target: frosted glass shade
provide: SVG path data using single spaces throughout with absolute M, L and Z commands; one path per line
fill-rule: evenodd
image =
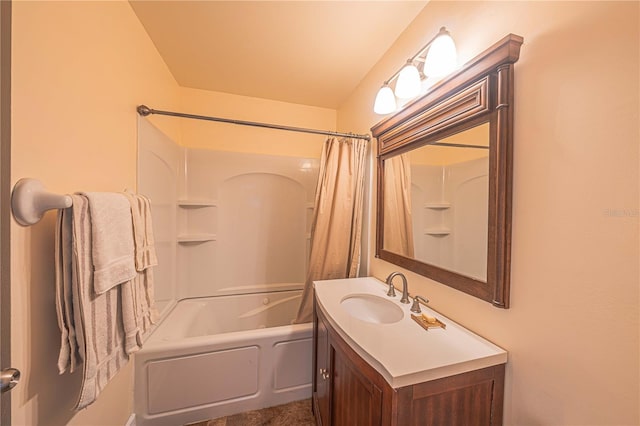
M 412 63 L 408 63 L 400 72 L 395 87 L 395 95 L 399 98 L 407 99 L 408 98 L 412 98 L 416 96 L 420 93 L 421 83 L 420 75 L 418 70 Z
M 374 108 L 374 112 L 378 114 L 388 114 L 396 110 L 396 100 L 394 94 L 392 90 L 389 86 L 385 84 L 378 92 L 375 101 Z
M 430 77 L 441 77 L 447 75 L 457 68 L 457 54 L 455 44 L 451 36 L 447 33 L 441 33 L 433 42 L 429 49 L 425 60 L 424 69 L 424 74 Z

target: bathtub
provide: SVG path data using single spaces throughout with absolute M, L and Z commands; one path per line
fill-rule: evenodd
M 145 343 L 143 349 L 135 355 L 134 401 L 137 425 L 178 425 L 286 403 L 311 397 L 312 324 L 291 324 L 300 302 L 301 290 L 190 299 L 180 300 Z

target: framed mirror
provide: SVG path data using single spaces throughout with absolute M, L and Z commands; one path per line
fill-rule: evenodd
M 474 59 L 465 67 L 436 85 L 424 96 L 412 102 L 399 112 L 374 126 L 371 131 L 378 141 L 378 182 L 376 256 L 382 259 L 487 301 L 498 307 L 509 308 L 513 126 L 513 64 L 518 60 L 522 37 L 510 34 Z

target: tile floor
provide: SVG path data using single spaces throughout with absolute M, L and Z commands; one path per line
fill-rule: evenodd
M 207 420 L 189 425 L 187 426 L 278 426 L 282 425 L 301 426 L 315 426 L 315 420 L 311 408 L 311 400 L 307 399 L 273 407 L 252 411 L 215 419 Z

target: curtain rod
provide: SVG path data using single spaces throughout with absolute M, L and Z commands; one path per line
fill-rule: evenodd
M 141 116 L 147 116 L 153 114 L 163 115 L 187 118 L 200 120 L 229 123 L 239 125 L 258 127 L 298 132 L 337 136 L 355 138 L 370 141 L 371 137 L 368 135 L 328 131 L 288 126 L 266 123 L 230 119 L 174 112 L 151 109 L 145 105 L 139 105 L 136 109 Z
M 452 143 L 440 142 L 437 142 L 433 143 L 429 143 L 424 146 L 440 146 L 455 147 L 464 148 L 483 149 L 489 149 L 489 146 L 476 145 L 464 144 Z

